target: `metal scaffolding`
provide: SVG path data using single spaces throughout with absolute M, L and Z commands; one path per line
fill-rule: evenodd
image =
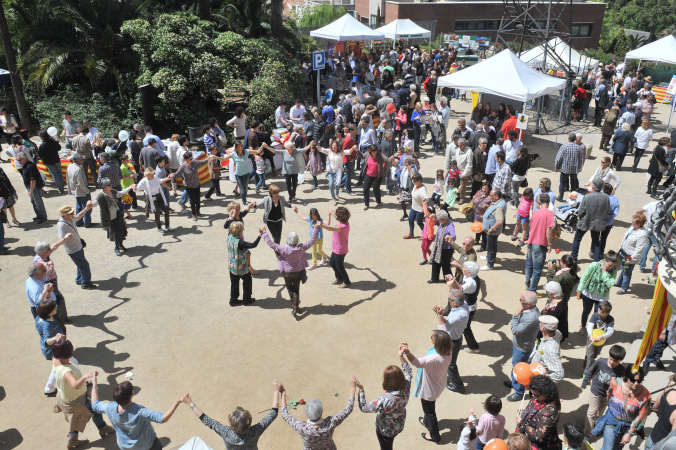
M 572 68 L 570 52 L 567 61 L 559 56 L 550 41 L 557 37 L 568 45 L 570 50 L 572 15 L 572 0 L 565 2 L 550 0 L 503 0 L 504 10 L 497 36 L 497 41 L 506 47 L 510 48 L 520 56 L 523 51 L 524 41 L 543 47 L 544 52 L 542 67 L 545 71 L 548 63 L 563 73 L 567 81 L 565 89 L 557 99 L 550 96 L 538 98 L 533 106 L 536 110 L 535 119 L 535 134 L 548 134 L 547 122 L 555 119 L 557 123 L 555 128 L 569 124 L 573 81 L 577 75 Z M 568 9 L 568 17 L 563 16 Z

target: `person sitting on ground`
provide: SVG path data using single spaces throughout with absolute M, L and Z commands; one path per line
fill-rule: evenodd
M 256 449 L 258 441 L 263 432 L 267 429 L 278 416 L 280 393 L 284 391 L 283 385 L 276 380 L 273 384 L 273 396 L 272 409 L 258 424 L 252 425 L 252 417 L 250 411 L 238 406 L 228 417 L 229 426 L 224 425 L 206 415 L 194 403 L 189 394 L 183 395 L 183 402 L 188 406 L 204 425 L 213 430 L 220 435 L 225 443 L 227 449 Z

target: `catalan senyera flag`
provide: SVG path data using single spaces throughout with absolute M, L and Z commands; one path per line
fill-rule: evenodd
M 655 288 L 654 293 L 650 316 L 633 369 L 634 372 L 637 372 L 641 363 L 645 358 L 652 347 L 668 323 L 672 314 L 672 309 L 667 300 L 667 291 L 658 276 Z

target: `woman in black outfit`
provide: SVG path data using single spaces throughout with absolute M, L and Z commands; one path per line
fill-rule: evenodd
M 676 390 L 673 385 L 676 381 L 676 375 L 672 375 L 669 380 L 670 382 L 664 392 L 657 397 L 652 410 L 657 412 L 658 420 L 654 426 L 650 435 L 645 445 L 645 450 L 652 450 L 656 444 L 666 437 L 671 432 L 673 427 L 672 422 L 672 417 L 676 411 Z
M 280 244 L 281 240 L 282 229 L 283 221 L 285 221 L 285 208 L 290 208 L 291 204 L 286 199 L 283 195 L 280 195 L 280 188 L 274 184 L 271 184 L 269 188 L 269 195 L 267 196 L 261 201 L 259 206 L 263 207 L 263 222 L 266 226 L 275 243 Z
M 657 187 L 662 178 L 662 173 L 671 166 L 667 163 L 667 153 L 665 147 L 671 140 L 667 137 L 663 137 L 659 139 L 658 144 L 653 151 L 653 155 L 649 163 L 648 173 L 650 174 L 650 178 L 648 182 L 648 188 L 646 193 L 651 195 L 651 197 L 657 199 Z
M 510 166 L 513 172 L 512 185 L 512 197 L 511 204 L 518 208 L 520 199 L 519 195 L 519 188 L 521 184 L 526 178 L 525 178 L 530 165 L 527 146 L 521 146 L 518 151 L 518 156 Z

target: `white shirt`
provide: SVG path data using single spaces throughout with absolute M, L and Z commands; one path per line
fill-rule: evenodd
M 643 210 L 647 219 L 647 224 L 652 224 L 652 217 L 656 210 L 656 208 L 659 202 L 652 202 L 643 206 Z
M 230 120 L 225 123 L 228 125 L 234 125 L 235 129 L 235 137 L 244 137 L 246 132 L 246 115 L 243 113 L 241 117 L 234 116 Z
M 615 185 L 614 188 L 616 189 L 619 187 L 620 183 L 620 178 L 612 169 L 608 171 L 608 173 L 601 179 L 605 182 L 609 182 L 611 179 L 615 181 Z M 592 176 L 589 180 L 589 183 L 592 183 L 594 179 L 600 176 L 601 168 L 602 167 L 598 167 Z
M 334 174 L 343 169 L 344 164 L 343 159 L 343 154 L 346 155 L 350 153 L 349 151 L 342 151 L 335 153 L 329 149 L 318 147 L 319 151 L 327 155 L 326 162 L 326 172 L 329 173 L 334 173 Z
M 522 142 L 518 139 L 513 142 L 507 138 L 503 144 L 503 150 L 506 155 L 506 160 L 516 159 L 518 156 L 518 150 L 521 145 L 522 147 Z
M 426 188 L 423 184 L 421 187 L 417 189 L 413 186 L 412 193 L 412 200 L 411 209 L 417 212 L 423 212 L 423 199 L 428 199 Z
M 282 117 L 284 120 L 288 120 L 289 115 L 281 106 L 279 107 L 278 107 L 275 113 L 276 125 L 277 128 L 285 128 L 286 126 L 281 120 Z
M 635 133 L 635 137 L 637 141 L 636 144 L 637 149 L 640 149 L 644 150 L 648 148 L 649 144 L 653 137 L 653 133 L 652 129 L 645 130 L 642 127 L 638 127 Z
M 177 141 L 173 141 L 167 146 L 167 150 L 166 154 L 170 161 L 170 169 L 176 170 L 180 167 L 180 163 L 178 159 L 178 151 L 180 147 L 179 143 Z
M 150 195 L 150 196 L 154 196 L 159 194 L 161 190 L 161 184 L 158 178 L 154 177 L 151 181 L 147 178 L 143 178 L 137 185 L 137 191 L 144 191 Z
M 93 145 L 93 143 L 94 135 L 99 131 L 94 127 L 92 126 L 86 136 Z
M 304 114 L 306 113 L 306 109 L 301 105 L 298 109 L 295 104 L 290 110 L 290 115 L 291 119 L 303 119 Z

